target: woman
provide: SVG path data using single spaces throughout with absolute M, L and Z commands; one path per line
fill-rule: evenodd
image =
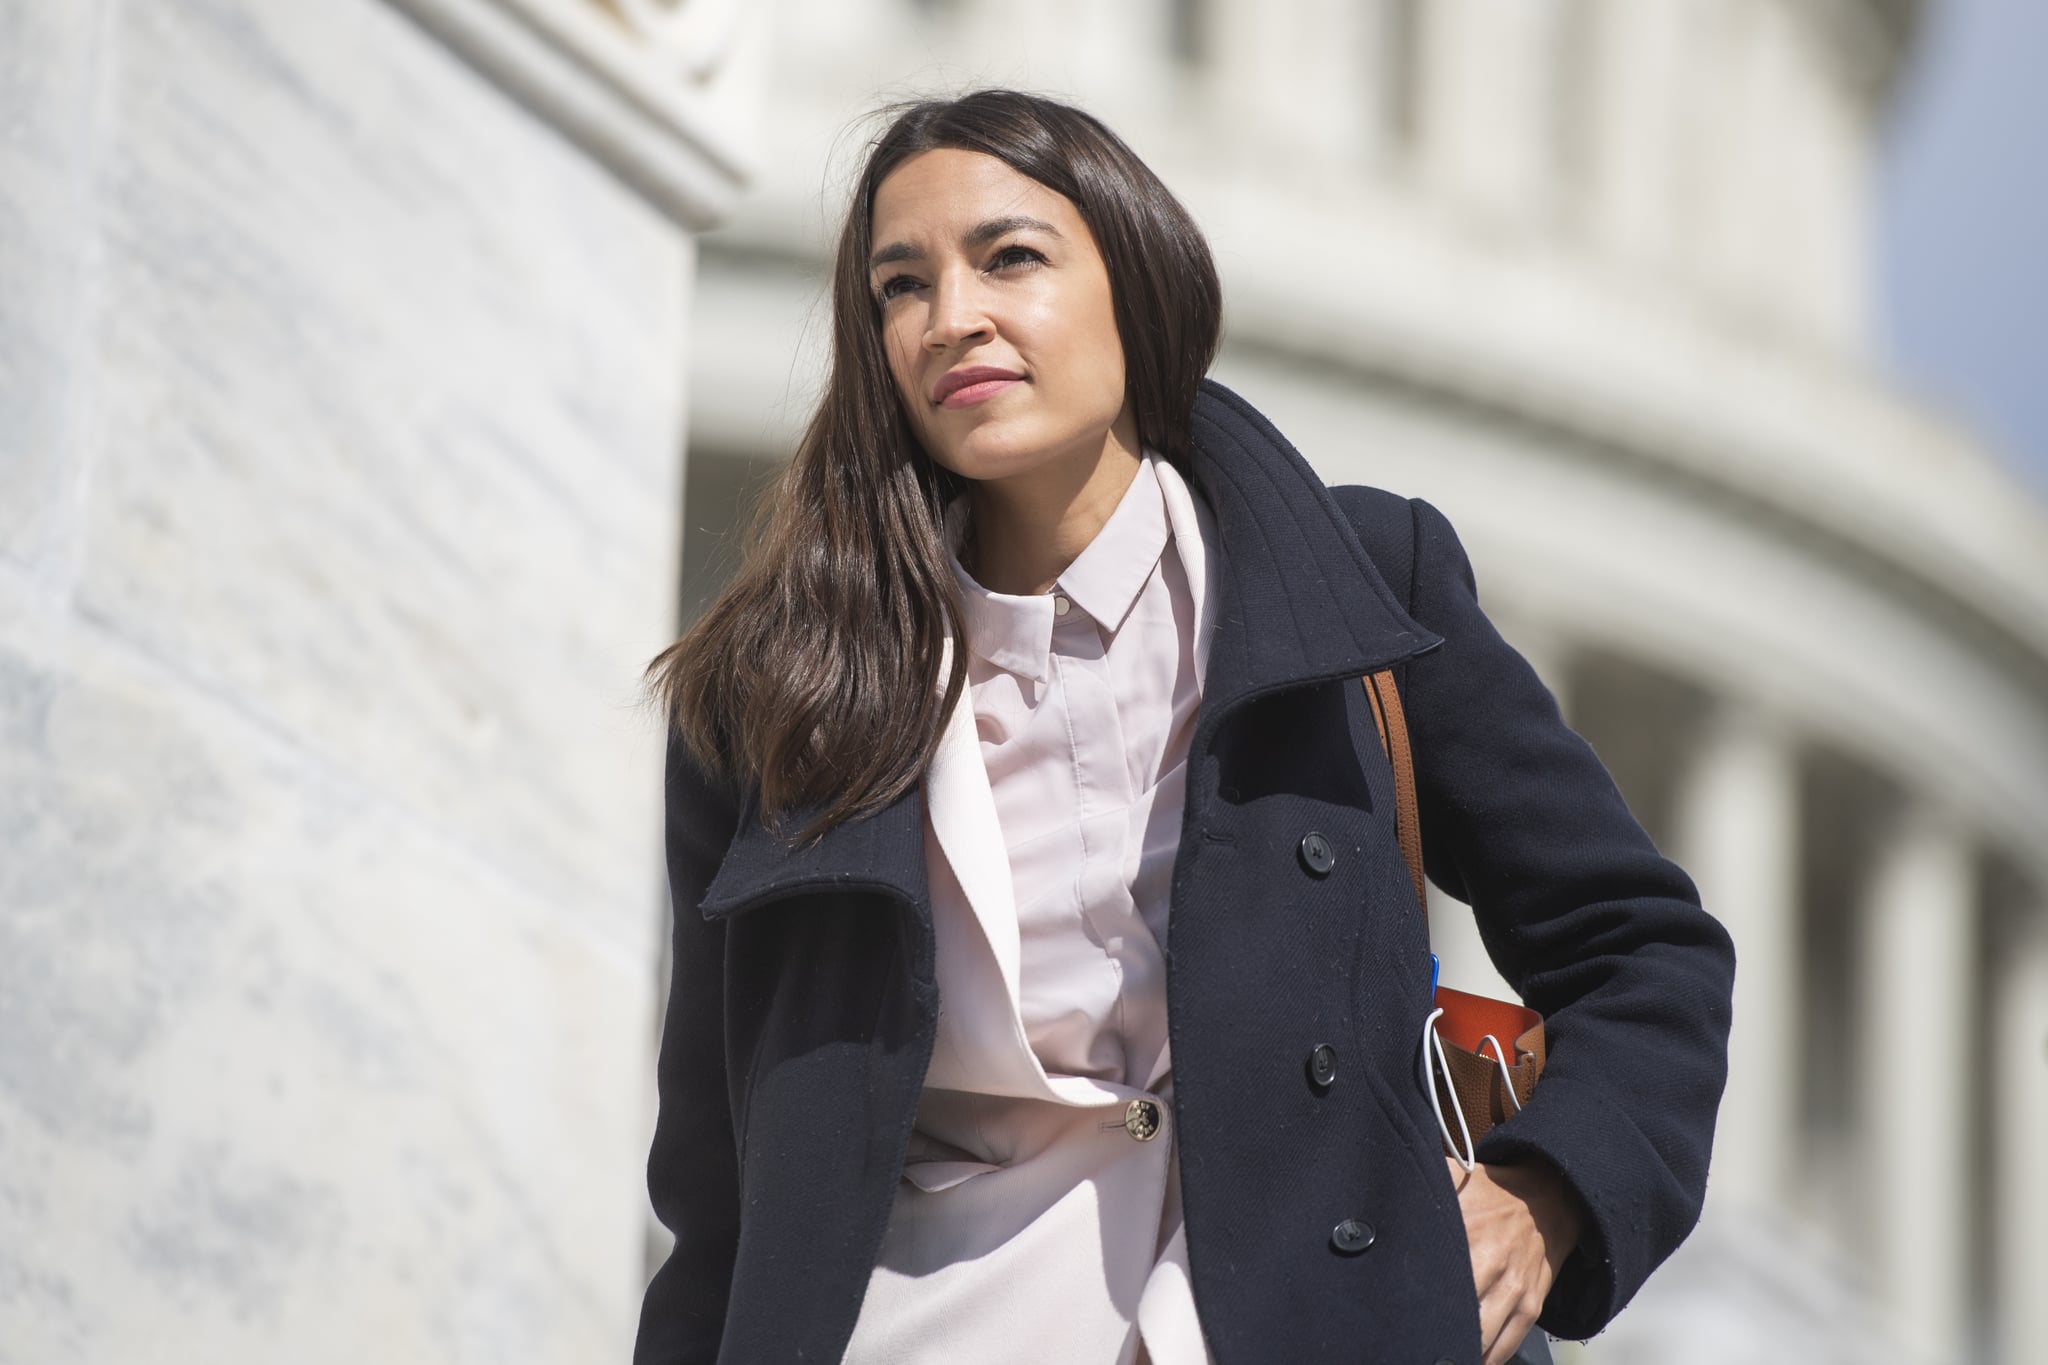
M 1659 856 L 1533 672 L 1488 624 L 1453 529 L 1429 504 L 1366 487 L 1330 489 L 1249 403 L 1203 377 L 1219 339 L 1220 295 L 1206 244 L 1175 198 L 1113 134 L 1075 108 L 994 89 L 904 108 L 871 148 L 836 248 L 832 369 L 821 403 L 727 593 L 650 668 L 670 715 L 666 825 L 675 943 L 649 1189 L 677 1245 L 646 1291 L 637 1361 L 1506 1362 L 1534 1324 L 1576 1338 L 1599 1330 L 1688 1231 L 1697 1215 L 1725 1062 L 1733 951 L 1682 871 Z M 1472 905 L 1495 963 L 1551 1027 L 1549 1067 L 1531 1103 L 1480 1142 L 1471 1172 L 1445 1157 L 1415 1063 L 1432 984 L 1429 947 L 1394 837 L 1393 784 L 1358 678 L 1391 664 L 1408 708 L 1429 876 Z

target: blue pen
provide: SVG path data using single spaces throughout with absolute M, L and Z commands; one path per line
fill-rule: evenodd
M 1439 971 L 1439 957 L 1433 952 L 1431 958 L 1432 969 L 1431 978 L 1431 993 L 1433 998 L 1437 988 Z

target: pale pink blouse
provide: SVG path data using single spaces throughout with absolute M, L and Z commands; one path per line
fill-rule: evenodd
M 902 1183 L 845 1360 L 852 1365 L 1060 1360 L 1089 1365 L 1209 1365 L 1189 1286 L 1178 1177 L 1163 954 L 1190 739 L 1206 653 L 1213 531 L 1208 511 L 1169 463 L 1149 450 L 1104 527 L 1043 596 L 988 592 L 953 560 L 965 611 L 969 683 L 927 775 L 927 843 L 942 1014 Z M 947 511 L 949 545 L 960 546 L 968 504 L 960 498 Z

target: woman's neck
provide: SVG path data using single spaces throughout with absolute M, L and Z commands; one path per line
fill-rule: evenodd
M 1051 463 L 1016 479 L 977 482 L 969 487 L 968 543 L 963 552 L 963 566 L 978 583 L 992 591 L 1014 595 L 1034 595 L 1046 592 L 1102 529 L 1136 475 L 1142 456 L 1111 438 L 1092 461 Z

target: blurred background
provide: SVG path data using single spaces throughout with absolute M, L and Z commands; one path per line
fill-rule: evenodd
M 1732 1076 L 1701 1228 L 1578 1362 L 2026 1364 L 2048 1343 L 2048 388 L 2048 181 L 2033 169 L 2048 116 L 2048 8 L 2026 0 L 1479 0 L 486 0 L 0 0 L 0 1362 L 579 1362 L 627 1358 L 642 1284 L 666 1245 L 643 1195 L 666 921 L 657 720 L 638 705 L 638 670 L 719 587 L 740 508 L 790 448 L 823 371 L 825 250 L 877 103 L 996 82 L 1079 100 L 1158 168 L 1208 231 L 1225 281 L 1228 337 L 1216 374 L 1270 414 L 1329 482 L 1370 482 L 1437 503 L 1472 550 L 1484 603 L 1598 749 L 1657 843 L 1693 872 L 1741 951 Z M 1501 990 L 1453 904 L 1432 914 L 1451 984 Z

